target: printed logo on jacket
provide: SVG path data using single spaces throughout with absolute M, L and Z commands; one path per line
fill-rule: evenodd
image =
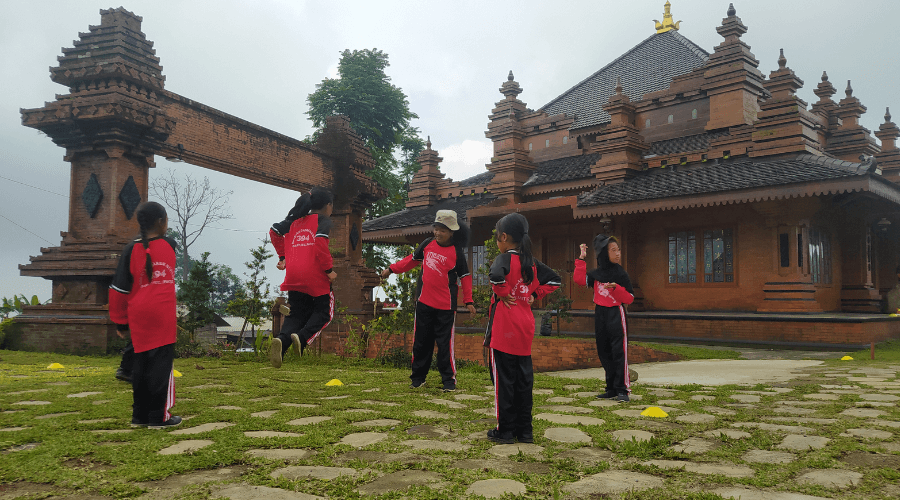
M 313 232 L 309 229 L 303 228 L 296 232 L 292 244 L 293 247 L 309 246 L 314 244 L 315 236 Z

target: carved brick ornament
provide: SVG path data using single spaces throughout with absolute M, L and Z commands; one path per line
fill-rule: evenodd
M 92 173 L 82 194 L 82 200 L 87 211 L 91 218 L 95 217 L 103 197 L 103 192 L 97 178 L 96 174 Z
M 141 201 L 140 193 L 134 181 L 133 176 L 129 176 L 119 194 L 119 200 L 123 208 L 127 218 L 130 220 Z

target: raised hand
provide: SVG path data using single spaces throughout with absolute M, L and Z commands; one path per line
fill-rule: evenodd
M 579 248 L 580 248 L 580 255 L 579 259 L 583 260 L 586 258 L 587 252 L 587 245 L 582 243 Z

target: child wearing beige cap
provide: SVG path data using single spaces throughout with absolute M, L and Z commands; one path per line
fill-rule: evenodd
M 468 243 L 469 227 L 458 221 L 456 212 L 449 210 L 438 210 L 433 225 L 433 236 L 420 243 L 411 255 L 391 265 L 382 272 L 382 278 L 388 278 L 391 273 L 404 273 L 421 265 L 423 270 L 417 285 L 411 384 L 412 389 L 423 387 L 430 367 L 435 344 L 437 344 L 437 363 L 444 391 L 456 391 L 456 373 L 454 351 L 454 326 L 456 313 L 458 288 L 461 282 L 465 304 L 470 314 L 476 313 L 472 296 L 472 281 L 465 253 Z

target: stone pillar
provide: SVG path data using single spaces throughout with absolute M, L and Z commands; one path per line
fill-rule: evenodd
M 900 130 L 895 123 L 891 121 L 891 116 L 888 107 L 884 116 L 885 122 L 880 125 L 879 129 L 875 134 L 881 142 L 881 152 L 875 155 L 879 166 L 883 173 L 884 178 L 896 183 L 900 183 L 900 148 L 897 147 L 896 142 L 900 135 Z
M 174 128 L 174 122 L 159 105 L 157 94 L 163 87 L 162 69 L 149 41 L 140 30 L 141 18 L 121 8 L 101 11 L 101 25 L 90 27 L 59 60 L 59 67 L 51 69 L 51 80 L 69 87 L 70 93 L 41 108 L 21 110 L 23 125 L 41 130 L 66 151 L 65 160 L 71 163 L 69 222 L 60 247 L 42 248 L 42 255 L 31 258 L 31 263 L 20 266 L 21 275 L 47 278 L 53 282 L 52 304 L 28 307 L 16 320 L 22 327 L 23 335 L 16 347 L 50 350 L 106 352 L 108 340 L 115 337 L 115 329 L 107 314 L 108 289 L 121 251 L 131 237 L 139 233 L 134 211 L 139 203 L 147 199 L 149 168 L 154 167 L 153 156 Z
M 607 183 L 622 182 L 641 169 L 642 154 L 650 148 L 644 141 L 634 123 L 635 107 L 624 93 L 621 84 L 621 80 L 617 78 L 617 84 L 614 94 L 603 108 L 610 114 L 611 122 L 597 137 L 597 141 L 591 145 L 591 152 L 600 154 L 601 158 L 591 169 L 594 177 Z
M 437 152 L 431 149 L 432 144 L 429 135 L 425 148 L 418 156 L 418 161 L 420 168 L 412 177 L 409 188 L 409 195 L 406 204 L 407 208 L 433 206 L 439 200 L 439 189 L 441 185 L 449 185 L 449 182 L 444 179 L 446 175 L 439 171 L 439 164 L 443 159 L 439 157 Z
M 494 144 L 494 155 L 486 168 L 495 174 L 491 184 L 491 192 L 501 198 L 507 199 L 514 203 L 522 202 L 523 185 L 532 174 L 536 167 L 531 161 L 528 150 L 524 146 L 526 132 L 519 122 L 519 118 L 528 112 L 525 103 L 516 98 L 523 90 L 514 79 L 512 70 L 499 90 L 506 98 L 498 102 L 489 117 L 491 121 L 485 134 Z
M 839 106 L 834 111 L 840 121 L 840 126 L 832 132 L 827 142 L 826 152 L 846 161 L 858 162 L 860 155 L 876 155 L 880 150 L 873 137 L 869 134 L 869 130 L 859 124 L 859 119 L 868 109 L 853 94 L 851 83 L 849 79 L 845 93 L 846 97 L 840 101 Z

